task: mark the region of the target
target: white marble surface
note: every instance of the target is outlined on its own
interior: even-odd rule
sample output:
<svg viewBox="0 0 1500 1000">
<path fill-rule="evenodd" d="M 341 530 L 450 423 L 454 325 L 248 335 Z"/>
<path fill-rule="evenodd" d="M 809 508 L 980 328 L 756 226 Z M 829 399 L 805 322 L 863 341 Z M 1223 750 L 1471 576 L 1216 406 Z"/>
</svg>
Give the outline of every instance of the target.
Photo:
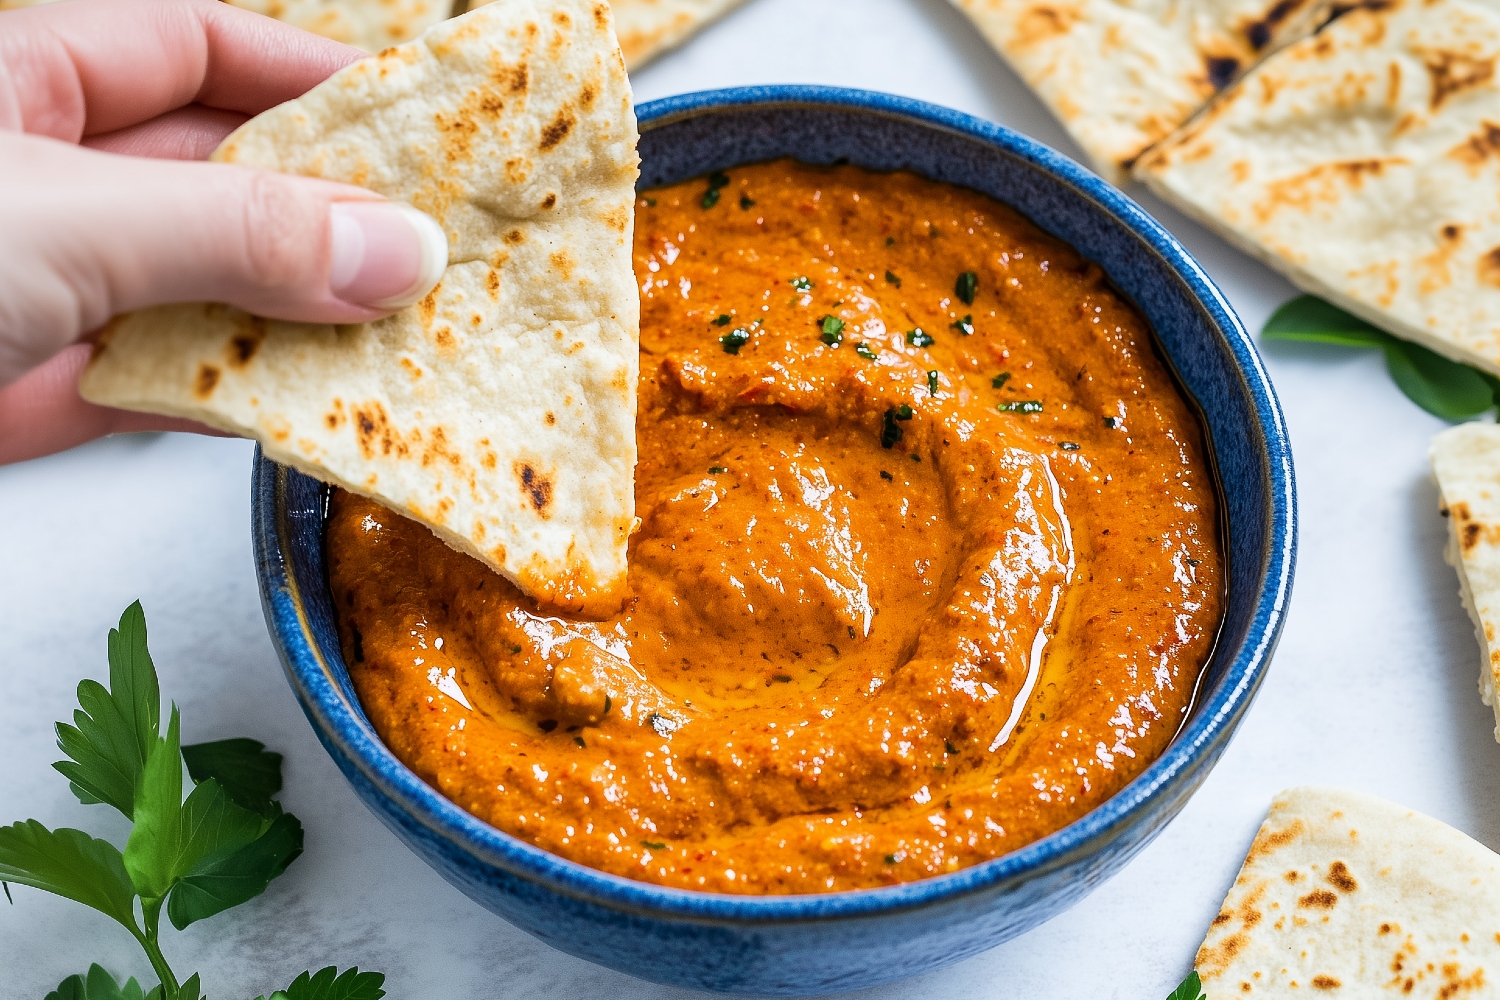
<svg viewBox="0 0 1500 1000">
<path fill-rule="evenodd" d="M 144 600 L 164 691 L 182 707 L 186 741 L 251 734 L 287 755 L 285 803 L 307 825 L 306 854 L 261 899 L 166 938 L 165 951 L 179 972 L 201 971 L 214 998 L 248 997 L 285 983 L 301 969 L 332 963 L 384 970 L 392 998 L 612 996 L 618 1000 L 686 996 L 565 957 L 505 924 L 446 885 L 364 810 L 316 742 L 287 687 L 262 624 L 249 547 L 249 444 L 179 436 L 141 436 L 98 443 L 0 473 L 0 822 L 30 817 L 123 840 L 124 822 L 104 807 L 81 807 L 53 770 L 52 723 L 70 713 L 77 680 L 105 674 L 104 633 L 131 599 Z M 1292 431 L 1303 508 L 1299 571 L 1288 624 L 1269 678 L 1236 741 L 1180 818 L 1125 871 L 1072 910 L 1020 939 L 944 971 L 863 994 L 883 1000 L 1000 997 L 1154 1000 L 1179 982 L 1274 792 L 1298 783 L 1336 783 L 1395 799 L 1500 847 L 1500 748 L 1492 738 L 1493 719 L 1476 695 L 1477 648 L 1441 550 L 1444 536 L 1426 463 L 1427 440 L 1442 426 L 1398 395 L 1376 355 L 1332 349 L 1275 347 L 1265 352 Z M 1072 153 L 1059 128 L 943 0 L 753 0 L 749 5 L 636 77 L 640 100 L 696 89 L 763 82 L 820 82 L 898 91 L 1007 123 Z M 28 888 L 13 888 L 14 905 L 0 904 L 0 996 L 32 999 L 96 959 L 119 973 L 150 974 L 133 941 L 106 918 Z M 1200 258 L 1254 330 L 1291 291 L 1284 282 L 1148 197 L 1134 191 Z"/>
</svg>

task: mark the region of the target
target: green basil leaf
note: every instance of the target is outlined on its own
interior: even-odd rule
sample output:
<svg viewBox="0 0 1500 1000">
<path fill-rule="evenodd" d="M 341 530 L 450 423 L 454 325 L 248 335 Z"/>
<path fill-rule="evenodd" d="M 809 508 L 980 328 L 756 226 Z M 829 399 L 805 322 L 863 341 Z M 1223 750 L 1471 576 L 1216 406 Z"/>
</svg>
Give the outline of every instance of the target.
<svg viewBox="0 0 1500 1000">
<path fill-rule="evenodd" d="M 1396 342 L 1386 346 L 1387 368 L 1392 378 L 1407 397 L 1427 412 L 1449 421 L 1460 421 L 1484 412 L 1495 405 L 1494 388 L 1478 372 L 1467 366 L 1443 357 L 1421 346 L 1405 342 Z"/>
<path fill-rule="evenodd" d="M 134 932 L 136 928 L 133 902 L 135 891 L 119 850 L 107 842 L 73 829 L 49 830 L 34 819 L 0 828 L 0 877 L 6 881 L 30 886 L 82 903 L 107 915 Z"/>
<path fill-rule="evenodd" d="M 1284 303 L 1269 319 L 1262 330 L 1262 337 L 1272 340 L 1314 342 L 1356 347 L 1384 347 L 1396 339 L 1363 320 L 1315 296 L 1304 295 Z"/>
</svg>

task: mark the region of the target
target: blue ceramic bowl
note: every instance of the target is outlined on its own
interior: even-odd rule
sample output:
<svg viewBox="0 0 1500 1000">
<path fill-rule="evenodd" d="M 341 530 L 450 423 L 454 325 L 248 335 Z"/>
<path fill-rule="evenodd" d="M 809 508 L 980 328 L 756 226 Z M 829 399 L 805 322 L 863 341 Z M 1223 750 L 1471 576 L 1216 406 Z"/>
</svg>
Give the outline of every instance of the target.
<svg viewBox="0 0 1500 1000">
<path fill-rule="evenodd" d="M 698 93 L 640 106 L 642 188 L 664 185 L 717 169 L 785 156 L 822 164 L 843 160 L 878 170 L 903 169 L 984 192 L 1014 207 L 1097 263 L 1148 318 L 1182 383 L 1201 408 L 1222 487 L 1229 569 L 1225 619 L 1194 708 L 1177 740 L 1143 774 L 1096 810 L 1058 832 L 1009 855 L 953 874 L 883 889 L 774 898 L 695 893 L 626 880 L 567 861 L 500 832 L 444 798 L 400 763 L 379 739 L 359 705 L 343 662 L 324 567 L 325 486 L 257 456 L 253 484 L 254 543 L 266 619 L 296 694 L 322 742 L 368 807 L 444 877 L 485 907 L 562 951 L 650 980 L 683 987 L 757 995 L 808 995 L 866 987 L 942 967 L 1013 938 L 1072 905 L 1128 862 L 1181 809 L 1225 749 L 1264 675 L 1282 626 L 1295 563 L 1295 496 L 1290 446 L 1274 392 L 1250 338 L 1217 288 L 1176 240 L 1122 193 L 1060 154 L 1005 128 L 943 108 L 875 92 L 781 85 Z"/>
</svg>

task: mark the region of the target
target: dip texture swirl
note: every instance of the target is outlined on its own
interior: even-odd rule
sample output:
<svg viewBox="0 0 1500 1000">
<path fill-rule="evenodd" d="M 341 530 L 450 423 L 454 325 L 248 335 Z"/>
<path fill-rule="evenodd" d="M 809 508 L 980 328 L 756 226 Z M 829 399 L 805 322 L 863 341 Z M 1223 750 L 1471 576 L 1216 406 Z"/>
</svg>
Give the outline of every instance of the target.
<svg viewBox="0 0 1500 1000">
<path fill-rule="evenodd" d="M 598 870 L 683 888 L 736 893 L 823 892 L 881 886 L 941 874 L 999 856 L 1055 831 L 1100 804 L 1157 757 L 1181 724 L 1219 624 L 1222 574 L 1214 485 L 1198 421 L 1155 353 L 1145 321 L 1079 254 L 987 196 L 911 176 L 776 162 L 737 169 L 644 194 L 637 202 L 634 263 L 642 298 L 636 501 L 641 523 L 630 544 L 629 598 L 617 615 L 592 622 L 541 607 L 419 526 L 353 494 L 335 493 L 328 529 L 329 567 L 347 661 L 364 708 L 393 753 L 447 797 L 504 831 Z"/>
</svg>

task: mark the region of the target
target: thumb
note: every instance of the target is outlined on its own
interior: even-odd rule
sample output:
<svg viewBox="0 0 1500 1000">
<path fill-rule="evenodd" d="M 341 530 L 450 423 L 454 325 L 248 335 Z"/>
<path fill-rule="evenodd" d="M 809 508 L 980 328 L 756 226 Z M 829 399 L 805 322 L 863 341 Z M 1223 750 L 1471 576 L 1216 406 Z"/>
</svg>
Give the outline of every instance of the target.
<svg viewBox="0 0 1500 1000">
<path fill-rule="evenodd" d="M 221 164 L 140 159 L 102 153 L 38 137 L 0 132 L 0 175 L 8 179 L 0 193 L 0 386 L 8 383 L 118 313 L 164 302 L 222 301 L 270 318 L 331 323 L 366 322 L 418 301 L 436 285 L 447 263 L 447 238 L 435 220 L 411 207 L 384 201 L 363 188 Z"/>
</svg>

